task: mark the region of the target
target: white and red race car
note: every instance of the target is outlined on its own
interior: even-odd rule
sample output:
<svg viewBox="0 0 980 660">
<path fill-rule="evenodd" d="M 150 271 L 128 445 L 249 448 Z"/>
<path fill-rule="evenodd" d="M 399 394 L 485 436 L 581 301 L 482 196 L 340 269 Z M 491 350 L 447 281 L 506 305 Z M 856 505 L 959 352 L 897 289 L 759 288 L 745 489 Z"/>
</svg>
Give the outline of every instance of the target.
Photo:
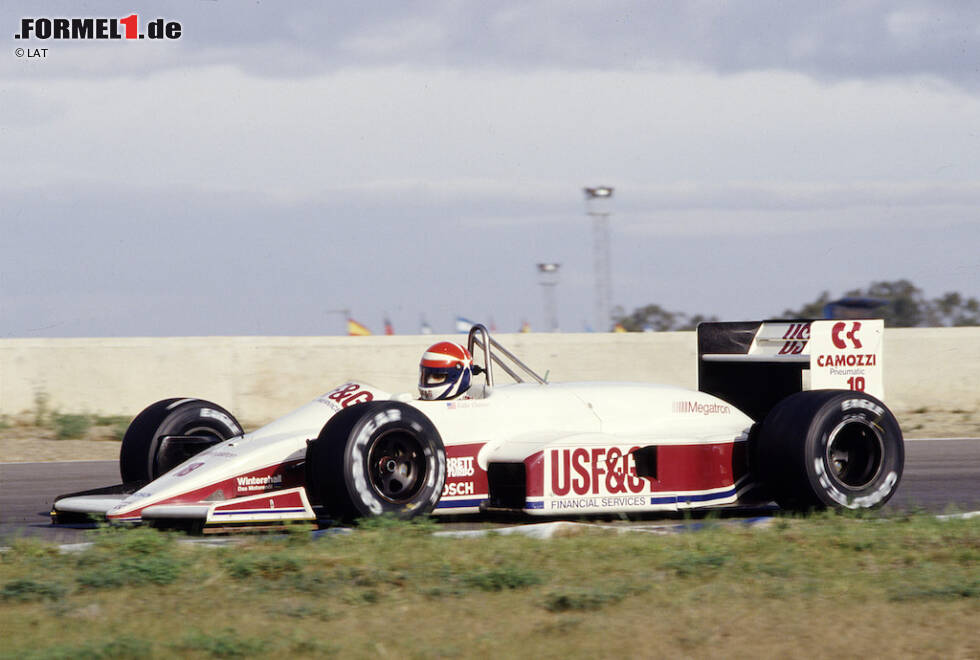
<svg viewBox="0 0 980 660">
<path fill-rule="evenodd" d="M 228 411 L 210 402 L 188 398 L 161 400 L 135 417 L 123 440 L 120 457 L 122 485 L 58 497 L 51 514 L 55 524 L 93 515 L 117 522 L 216 527 L 278 524 L 287 521 L 344 521 L 387 513 L 402 517 L 506 511 L 536 516 L 637 513 L 775 502 L 789 509 L 880 507 L 899 485 L 904 463 L 904 443 L 898 422 L 882 401 L 882 321 L 848 321 L 709 323 L 698 328 L 699 390 L 638 383 L 547 383 L 491 337 L 484 325 L 473 326 L 467 345 L 482 366 L 484 381 L 475 383 L 463 399 L 426 401 L 394 396 L 361 382 L 345 383 L 270 424 L 246 434 Z M 518 382 L 497 386 L 494 375 L 499 368 Z"/>
</svg>

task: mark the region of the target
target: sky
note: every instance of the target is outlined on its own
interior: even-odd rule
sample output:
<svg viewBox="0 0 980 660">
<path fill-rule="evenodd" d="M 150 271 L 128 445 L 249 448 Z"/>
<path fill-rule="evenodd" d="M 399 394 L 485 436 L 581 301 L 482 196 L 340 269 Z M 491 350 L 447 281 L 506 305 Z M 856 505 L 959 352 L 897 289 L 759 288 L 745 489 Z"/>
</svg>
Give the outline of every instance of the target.
<svg viewBox="0 0 980 660">
<path fill-rule="evenodd" d="M 493 324 L 501 331 L 546 327 L 545 287 L 538 285 L 537 262 L 562 264 L 554 291 L 560 328 L 573 333 L 596 326 L 593 232 L 581 189 L 602 184 L 616 189 L 609 206 L 611 301 L 628 312 L 648 304 L 730 320 L 759 319 L 881 280 L 909 279 L 932 298 L 948 291 L 980 296 L 980 4 L 951 1 L 635 1 L 230 2 L 207 0 L 133 4 L 41 1 L 0 5 L 0 206 L 0 337 L 50 337 L 345 334 L 344 311 L 377 333 L 388 317 L 397 333 L 418 333 L 423 318 L 437 332 L 452 332 L 456 315 Z M 17 40 L 23 18 L 123 18 L 136 11 L 141 32 L 156 17 L 180 23 L 180 38 L 165 40 Z"/>
</svg>

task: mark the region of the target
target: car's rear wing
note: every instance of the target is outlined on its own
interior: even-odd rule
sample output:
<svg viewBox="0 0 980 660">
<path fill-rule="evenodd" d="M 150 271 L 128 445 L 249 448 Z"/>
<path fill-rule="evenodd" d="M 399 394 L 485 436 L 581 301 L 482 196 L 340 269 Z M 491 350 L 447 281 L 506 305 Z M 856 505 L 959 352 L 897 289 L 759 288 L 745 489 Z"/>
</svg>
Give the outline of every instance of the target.
<svg viewBox="0 0 980 660">
<path fill-rule="evenodd" d="M 731 403 L 759 422 L 776 403 L 792 393 L 807 389 L 839 389 L 864 391 L 880 399 L 884 398 L 882 370 L 883 354 L 883 320 L 850 320 L 731 322 L 701 323 L 698 328 L 698 367 L 699 389 Z"/>
</svg>

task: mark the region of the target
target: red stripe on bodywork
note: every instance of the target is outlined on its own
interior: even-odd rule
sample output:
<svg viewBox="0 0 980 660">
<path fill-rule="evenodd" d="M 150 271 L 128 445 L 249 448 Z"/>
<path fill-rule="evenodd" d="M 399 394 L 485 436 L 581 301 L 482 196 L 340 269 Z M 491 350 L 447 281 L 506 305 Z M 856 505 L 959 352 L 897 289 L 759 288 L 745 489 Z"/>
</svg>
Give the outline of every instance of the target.
<svg viewBox="0 0 980 660">
<path fill-rule="evenodd" d="M 527 497 L 543 496 L 544 492 L 544 452 L 537 452 L 525 459 L 525 491 Z"/>
<path fill-rule="evenodd" d="M 303 501 L 298 491 L 292 491 L 292 492 L 280 494 L 272 493 L 250 497 L 215 507 L 215 512 L 222 512 L 255 509 L 257 504 L 262 508 L 276 509 L 285 508 L 303 508 Z"/>
<path fill-rule="evenodd" d="M 706 490 L 733 485 L 733 447 L 732 443 L 701 445 L 666 445 L 658 447 L 658 478 L 654 486 L 654 491 L 683 491 Z"/>
</svg>

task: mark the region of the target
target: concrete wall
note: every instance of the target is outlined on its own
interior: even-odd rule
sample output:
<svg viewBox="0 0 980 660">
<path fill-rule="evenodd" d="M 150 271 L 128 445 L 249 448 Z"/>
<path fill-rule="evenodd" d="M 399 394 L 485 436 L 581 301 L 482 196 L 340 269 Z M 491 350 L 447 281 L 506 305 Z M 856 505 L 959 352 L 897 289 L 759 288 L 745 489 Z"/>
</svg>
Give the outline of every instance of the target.
<svg viewBox="0 0 980 660">
<path fill-rule="evenodd" d="M 259 422 L 277 417 L 345 381 L 356 378 L 393 392 L 415 391 L 420 353 L 439 336 L 406 335 L 357 337 L 235 337 L 59 339 L 0 339 L 0 415 L 15 415 L 36 409 L 36 396 L 45 396 L 50 410 L 132 416 L 154 400 L 175 396 L 197 396 L 224 405 L 245 422 Z M 508 334 L 495 337 L 541 374 L 553 381 L 586 380 L 639 380 L 696 387 L 696 349 L 694 332 L 670 333 L 582 334 Z M 942 329 L 888 329 L 885 338 L 885 372 L 887 401 L 896 412 L 923 407 L 938 410 L 980 410 L 980 328 L 946 328 Z M 498 381 L 507 382 L 506 375 L 498 372 Z M 461 334 L 445 338 L 461 340 Z"/>
</svg>

